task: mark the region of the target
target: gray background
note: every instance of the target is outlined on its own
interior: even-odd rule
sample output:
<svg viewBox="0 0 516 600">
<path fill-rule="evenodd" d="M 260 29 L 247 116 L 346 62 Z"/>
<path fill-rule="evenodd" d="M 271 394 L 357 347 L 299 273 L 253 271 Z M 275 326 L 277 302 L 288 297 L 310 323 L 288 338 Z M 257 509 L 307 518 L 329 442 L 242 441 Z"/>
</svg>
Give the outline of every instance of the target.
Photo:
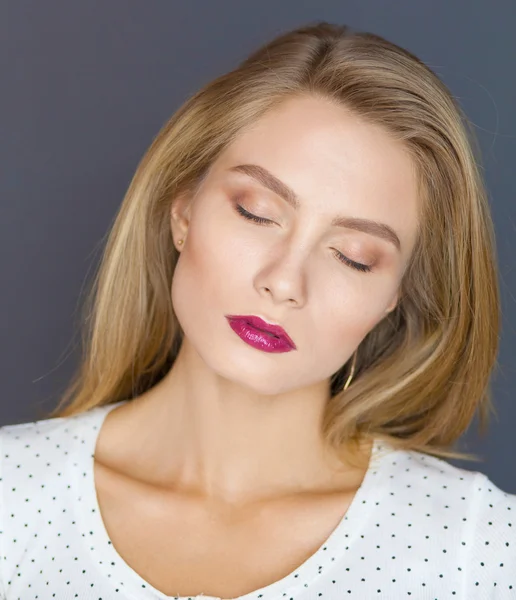
<svg viewBox="0 0 516 600">
<path fill-rule="evenodd" d="M 106 236 L 137 164 L 159 128 L 187 97 L 212 78 L 233 67 L 258 45 L 287 29 L 319 19 L 343 23 L 377 33 L 415 53 L 441 76 L 475 125 L 483 154 L 483 165 L 497 234 L 503 315 L 499 368 L 492 387 L 499 418 L 493 417 L 487 437 L 478 438 L 475 419 L 459 447 L 482 455 L 483 462 L 450 461 L 458 466 L 485 472 L 499 487 L 516 494 L 516 405 L 515 401 L 516 375 L 516 222 L 514 165 L 516 161 L 515 1 L 407 0 L 385 1 L 263 0 L 259 2 L 134 0 L 0 0 L 0 55 L 1 67 L 0 120 L 1 360 L 3 390 L 0 405 L 0 425 L 35 420 L 55 406 L 79 359 L 79 302 L 99 259 Z"/>
</svg>

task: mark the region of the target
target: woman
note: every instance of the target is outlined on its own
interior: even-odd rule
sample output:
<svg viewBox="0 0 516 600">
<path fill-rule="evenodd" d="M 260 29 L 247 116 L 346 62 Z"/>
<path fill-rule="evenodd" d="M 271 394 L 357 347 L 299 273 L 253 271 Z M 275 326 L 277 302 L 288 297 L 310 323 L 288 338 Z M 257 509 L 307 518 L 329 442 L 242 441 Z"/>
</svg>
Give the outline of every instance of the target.
<svg viewBox="0 0 516 600">
<path fill-rule="evenodd" d="M 4 598 L 257 599 L 425 598 L 516 598 L 516 496 L 501 491 L 483 473 L 453 467 L 445 458 L 473 458 L 452 449 L 478 411 L 485 426 L 491 404 L 488 382 L 497 352 L 499 305 L 492 221 L 464 116 L 439 78 L 412 54 L 376 35 L 322 22 L 281 35 L 189 99 L 163 128 L 141 161 L 114 224 L 89 304 L 85 356 L 73 384 L 48 419 L 1 428 L 2 485 L 1 574 Z"/>
</svg>

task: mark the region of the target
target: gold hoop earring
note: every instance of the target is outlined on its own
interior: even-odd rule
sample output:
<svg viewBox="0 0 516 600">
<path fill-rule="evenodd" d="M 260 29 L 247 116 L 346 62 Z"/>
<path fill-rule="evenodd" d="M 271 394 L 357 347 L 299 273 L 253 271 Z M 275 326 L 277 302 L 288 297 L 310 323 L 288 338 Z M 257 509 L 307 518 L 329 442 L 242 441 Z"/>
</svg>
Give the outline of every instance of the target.
<svg viewBox="0 0 516 600">
<path fill-rule="evenodd" d="M 356 351 L 355 351 L 352 363 L 350 374 L 344 386 L 343 390 L 346 390 L 348 387 L 354 374 L 356 363 Z"/>
</svg>

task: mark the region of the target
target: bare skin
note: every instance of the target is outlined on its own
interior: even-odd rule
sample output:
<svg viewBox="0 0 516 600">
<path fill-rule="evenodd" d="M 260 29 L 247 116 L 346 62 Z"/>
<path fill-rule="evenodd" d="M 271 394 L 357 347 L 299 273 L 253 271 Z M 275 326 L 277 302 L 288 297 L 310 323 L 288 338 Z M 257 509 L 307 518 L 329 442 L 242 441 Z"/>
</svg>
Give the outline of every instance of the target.
<svg viewBox="0 0 516 600">
<path fill-rule="evenodd" d="M 94 470 L 100 510 L 110 538 L 119 555 L 142 577 L 155 588 L 170 596 L 193 596 L 202 594 L 226 599 L 238 597 L 262 588 L 285 577 L 311 556 L 325 541 L 345 514 L 363 478 L 363 472 L 348 473 L 347 478 L 336 478 L 327 484 L 330 489 L 316 487 L 311 491 L 278 495 L 237 508 L 217 500 L 209 501 L 195 493 L 172 489 L 149 481 L 149 477 L 124 464 L 109 462 L 114 454 L 124 453 L 127 460 L 131 455 L 130 446 L 123 446 L 110 453 L 100 444 L 96 453 Z M 102 431 L 103 439 L 115 444 L 122 427 L 115 414 L 123 408 L 114 409 L 107 417 Z M 139 460 L 133 443 L 133 460 Z"/>
<path fill-rule="evenodd" d="M 95 453 L 95 474 L 97 494 L 104 523 L 117 552 L 143 578 L 167 595 L 235 598 L 280 580 L 301 564 L 321 546 L 345 514 L 366 472 L 341 462 L 327 450 L 320 433 L 321 416 L 329 396 L 329 377 L 349 359 L 366 334 L 397 304 L 399 285 L 415 242 L 418 212 L 415 172 L 405 149 L 380 129 L 364 123 L 344 109 L 316 98 L 291 99 L 247 130 L 216 160 L 196 197 L 175 198 L 170 215 L 171 234 L 180 253 L 170 296 L 185 335 L 179 357 L 166 377 L 154 388 L 108 415 L 100 432 Z M 230 329 L 225 314 L 255 314 L 283 325 L 298 349 L 282 354 L 269 354 L 248 346 Z M 298 211 L 246 174 L 228 170 L 240 164 L 260 164 L 295 191 L 301 205 Z M 368 233 L 329 225 L 335 215 L 359 217 L 385 223 L 396 232 L 402 247 Z M 353 261 L 372 266 L 370 274 L 356 270 L 335 257 L 335 248 Z M 236 212 L 235 204 L 274 223 L 265 226 L 247 220 Z M 361 451 L 369 458 L 372 445 L 364 443 Z"/>
</svg>

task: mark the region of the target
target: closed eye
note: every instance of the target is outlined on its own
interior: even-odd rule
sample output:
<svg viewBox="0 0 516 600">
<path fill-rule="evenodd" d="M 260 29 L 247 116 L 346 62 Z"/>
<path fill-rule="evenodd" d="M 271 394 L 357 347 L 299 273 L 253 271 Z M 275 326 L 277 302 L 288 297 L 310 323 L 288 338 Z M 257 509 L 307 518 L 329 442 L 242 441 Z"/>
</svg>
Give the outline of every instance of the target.
<svg viewBox="0 0 516 600">
<path fill-rule="evenodd" d="M 371 272 L 372 268 L 367 265 L 353 261 L 347 257 L 337 250 L 335 250 L 335 254 L 340 261 L 357 270 L 363 272 Z"/>
<path fill-rule="evenodd" d="M 236 209 L 238 213 L 242 215 L 246 219 L 261 223 L 273 223 L 273 221 L 265 218 L 259 217 L 250 213 L 244 209 L 241 205 L 237 204 L 236 205 Z"/>
<path fill-rule="evenodd" d="M 372 268 L 367 265 L 353 261 L 345 256 L 339 251 L 335 249 L 334 254 L 338 260 L 349 266 L 354 269 L 363 272 L 371 272 Z M 272 220 L 257 216 L 247 211 L 240 205 L 236 203 L 235 209 L 241 216 L 248 220 L 256 222 L 262 224 L 271 223 L 275 223 Z"/>
</svg>

